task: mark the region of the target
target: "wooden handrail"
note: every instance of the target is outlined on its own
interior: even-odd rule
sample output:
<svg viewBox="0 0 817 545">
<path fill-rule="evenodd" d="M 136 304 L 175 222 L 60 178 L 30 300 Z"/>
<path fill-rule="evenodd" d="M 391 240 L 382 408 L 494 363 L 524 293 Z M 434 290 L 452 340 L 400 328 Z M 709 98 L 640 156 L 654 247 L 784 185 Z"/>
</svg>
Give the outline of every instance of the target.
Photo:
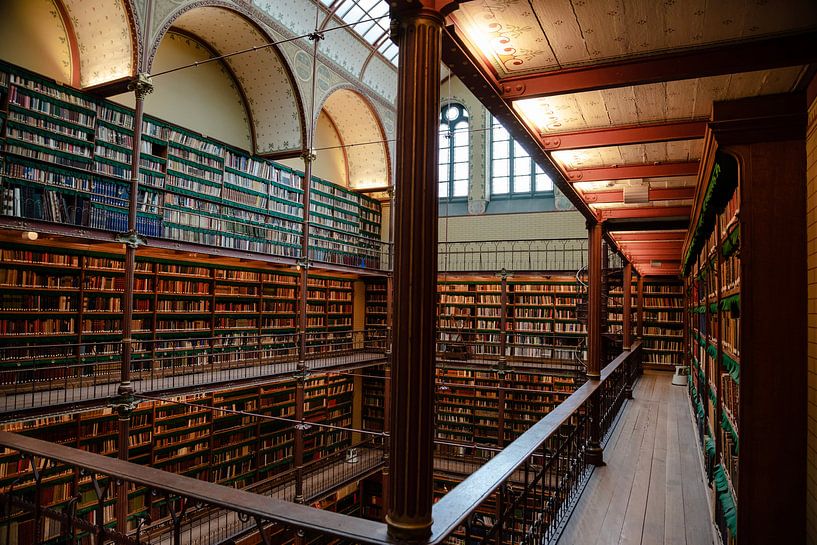
<svg viewBox="0 0 817 545">
<path fill-rule="evenodd" d="M 383 545 L 396 543 L 387 535 L 387 527 L 384 523 L 362 519 L 322 510 L 200 480 L 8 432 L 0 432 L 0 446 L 46 459 L 54 460 L 95 473 L 135 483 L 163 493 L 191 499 L 204 504 L 249 516 L 266 523 L 277 522 L 298 529 L 326 534 L 360 543 Z M 432 534 L 428 543 L 434 545 L 441 543 L 464 522 L 471 513 L 492 494 L 601 388 L 606 380 L 641 349 L 641 341 L 636 341 L 630 349 L 623 352 L 602 370 L 600 380 L 587 382 L 547 415 L 434 504 Z"/>
<path fill-rule="evenodd" d="M 640 349 L 641 340 L 634 343 L 630 350 L 625 350 L 602 370 L 601 377 L 599 381 L 588 381 L 550 412 L 490 460 L 444 496 L 434 505 L 431 544 L 439 544 L 449 535 L 482 503 L 527 459 L 583 405 L 584 405 L 612 374 Z"/>
</svg>

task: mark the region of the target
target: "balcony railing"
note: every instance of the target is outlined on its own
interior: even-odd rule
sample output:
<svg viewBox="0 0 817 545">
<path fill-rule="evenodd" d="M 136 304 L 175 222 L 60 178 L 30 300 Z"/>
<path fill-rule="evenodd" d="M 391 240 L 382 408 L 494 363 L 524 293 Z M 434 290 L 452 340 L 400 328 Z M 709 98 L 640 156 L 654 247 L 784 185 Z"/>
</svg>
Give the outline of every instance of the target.
<svg viewBox="0 0 817 545">
<path fill-rule="evenodd" d="M 308 538 L 325 534 L 350 543 L 392 544 L 385 524 L 291 503 L 245 490 L 238 490 L 7 432 L 0 432 L 0 444 L 8 454 L 19 453 L 19 463 L 2 465 L 0 503 L 3 509 L 0 531 L 8 543 L 22 520 L 33 521 L 31 542 L 39 543 L 47 536 L 98 538 L 96 542 L 132 545 L 139 543 L 206 543 L 184 529 L 203 527 L 189 522 L 206 511 L 225 517 L 224 524 L 234 520 L 256 527 L 264 543 L 285 542 L 301 531 Z M 592 469 L 584 457 L 593 432 L 608 435 L 640 369 L 641 345 L 637 342 L 603 369 L 600 380 L 588 381 L 556 408 L 501 451 L 488 453 L 490 459 L 434 504 L 432 534 L 427 543 L 553 543 Z M 129 490 L 146 489 L 161 517 L 131 519 L 128 531 L 120 533 L 113 528 L 118 498 L 112 485 L 125 483 Z M 84 492 L 55 497 L 53 489 L 66 483 Z M 159 532 L 158 524 L 166 524 L 170 520 L 169 531 Z M 146 542 L 144 536 L 157 536 Z"/>
<path fill-rule="evenodd" d="M 438 271 L 443 272 L 495 272 L 504 269 L 508 271 L 522 271 L 575 272 L 587 264 L 587 238 L 582 238 L 570 239 L 508 240 L 484 241 L 440 242 L 438 248 Z"/>
<path fill-rule="evenodd" d="M 266 335 L 210 336 L 161 339 L 141 339 L 134 343 L 134 352 L 131 365 L 131 380 L 136 394 L 191 391 L 205 387 L 234 384 L 246 384 L 275 376 L 293 373 L 297 370 L 299 337 L 297 333 Z M 87 342 L 61 345 L 34 344 L 0 347 L 0 414 L 6 413 L 5 418 L 29 409 L 104 400 L 116 395 L 121 373 L 121 342 Z M 383 360 L 385 352 L 385 330 L 349 331 L 306 333 L 306 365 L 308 370 L 347 368 Z"/>
<path fill-rule="evenodd" d="M 247 252 L 276 258 L 291 264 L 303 258 L 301 243 L 302 220 L 233 206 L 227 203 L 200 202 L 207 209 L 202 211 L 161 203 L 154 194 L 149 192 L 140 195 L 137 232 L 154 240 L 153 246 L 160 241 L 172 241 L 174 249 L 188 243 L 193 251 L 197 245 L 237 252 L 245 258 Z M 45 186 L 42 194 L 20 198 L 18 207 L 3 211 L 2 222 L 6 225 L 28 230 L 34 229 L 57 234 L 69 234 L 64 227 L 69 225 L 76 236 L 78 227 L 82 235 L 93 239 L 95 235 L 127 232 L 128 200 L 99 191 L 88 191 L 72 188 L 49 188 Z M 313 222 L 310 226 L 309 260 L 359 269 L 387 271 L 391 268 L 391 244 L 376 238 L 349 233 Z M 64 189 L 72 195 L 70 199 L 54 189 Z M 5 184 L 0 182 L 0 194 Z"/>
</svg>

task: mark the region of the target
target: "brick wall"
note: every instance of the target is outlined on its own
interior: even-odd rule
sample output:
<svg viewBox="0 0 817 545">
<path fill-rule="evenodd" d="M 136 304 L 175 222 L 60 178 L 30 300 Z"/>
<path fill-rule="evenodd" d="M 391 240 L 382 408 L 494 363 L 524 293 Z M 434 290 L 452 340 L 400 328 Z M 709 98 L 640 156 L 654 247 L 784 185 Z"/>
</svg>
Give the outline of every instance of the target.
<svg viewBox="0 0 817 545">
<path fill-rule="evenodd" d="M 502 240 L 556 239 L 571 238 L 587 238 L 587 232 L 583 216 L 578 211 L 566 211 L 562 212 L 550 212 L 449 217 L 439 219 L 439 240 L 453 242 L 459 241 Z"/>
</svg>

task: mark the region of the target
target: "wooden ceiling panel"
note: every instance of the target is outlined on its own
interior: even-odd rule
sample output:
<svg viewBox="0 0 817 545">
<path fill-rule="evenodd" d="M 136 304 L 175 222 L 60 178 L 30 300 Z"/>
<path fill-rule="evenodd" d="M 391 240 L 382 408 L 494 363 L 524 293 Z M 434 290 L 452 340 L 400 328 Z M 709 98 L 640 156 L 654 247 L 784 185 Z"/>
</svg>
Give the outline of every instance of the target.
<svg viewBox="0 0 817 545">
<path fill-rule="evenodd" d="M 560 167 L 566 170 L 591 169 L 619 166 L 696 161 L 701 158 L 703 139 L 696 139 L 671 142 L 662 142 L 593 148 L 577 150 L 554 151 L 552 156 Z"/>
<path fill-rule="evenodd" d="M 604 191 L 622 190 L 626 187 L 637 187 L 647 183 L 650 189 L 671 189 L 694 188 L 697 180 L 695 176 L 683 176 L 672 178 L 650 178 L 628 179 L 593 182 L 577 182 L 572 186 L 583 193 L 588 193 Z"/>
<path fill-rule="evenodd" d="M 692 205 L 692 197 L 684 199 L 657 200 L 636 204 L 620 202 L 614 202 L 592 203 L 589 205 L 596 210 L 611 210 L 624 208 L 631 209 L 661 208 L 664 207 L 688 207 Z"/>
<path fill-rule="evenodd" d="M 552 134 L 627 125 L 647 124 L 663 121 L 676 121 L 709 118 L 712 102 L 760 95 L 782 93 L 792 91 L 802 73 L 802 67 L 788 67 L 777 69 L 624 87 L 539 98 L 522 99 L 513 102 L 514 107 L 534 130 L 542 134 Z"/>
<path fill-rule="evenodd" d="M 651 0 L 532 0 L 478 0 L 462 3 L 451 17 L 461 33 L 479 49 L 501 78 L 509 76 L 657 53 L 673 48 L 687 48 L 737 40 L 750 40 L 817 26 L 817 3 L 810 0 L 788 0 L 784 9 L 778 2 L 737 0 L 706 1 L 694 0 L 656 2 Z"/>
</svg>

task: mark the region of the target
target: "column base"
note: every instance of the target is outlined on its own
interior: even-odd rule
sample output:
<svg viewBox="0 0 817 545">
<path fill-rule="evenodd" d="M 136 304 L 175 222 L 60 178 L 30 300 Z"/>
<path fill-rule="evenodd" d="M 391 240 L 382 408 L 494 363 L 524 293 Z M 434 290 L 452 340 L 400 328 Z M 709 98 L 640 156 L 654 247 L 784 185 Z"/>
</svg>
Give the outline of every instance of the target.
<svg viewBox="0 0 817 545">
<path fill-rule="evenodd" d="M 427 543 L 431 534 L 432 520 L 424 521 L 395 521 L 388 513 L 385 518 L 388 529 L 388 535 L 400 544 Z"/>
<path fill-rule="evenodd" d="M 603 449 L 599 446 L 590 446 L 585 451 L 585 463 L 598 467 L 605 466 L 606 464 L 603 459 Z"/>
</svg>

